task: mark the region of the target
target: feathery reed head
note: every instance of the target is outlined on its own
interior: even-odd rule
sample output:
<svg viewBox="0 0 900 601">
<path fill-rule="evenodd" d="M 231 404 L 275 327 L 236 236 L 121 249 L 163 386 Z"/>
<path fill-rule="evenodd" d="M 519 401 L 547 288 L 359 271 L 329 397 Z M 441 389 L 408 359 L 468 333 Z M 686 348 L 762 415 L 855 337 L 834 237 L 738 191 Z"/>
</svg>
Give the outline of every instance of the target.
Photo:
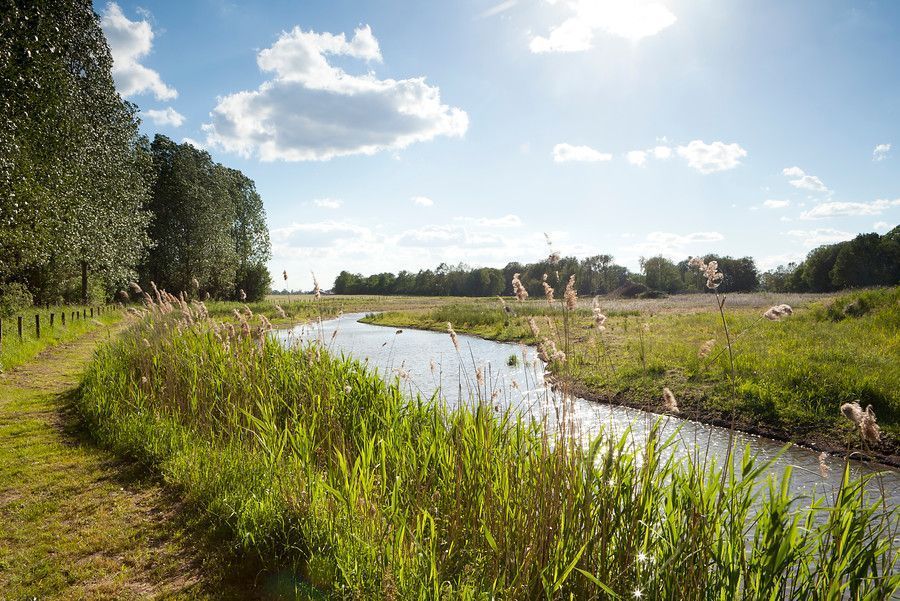
<svg viewBox="0 0 900 601">
<path fill-rule="evenodd" d="M 452 323 L 448 321 L 447 324 L 447 329 L 450 336 L 453 344 L 458 352 L 460 348 L 456 332 L 453 328 Z"/>
<path fill-rule="evenodd" d="M 665 411 L 676 414 L 680 413 L 676 398 L 672 392 L 668 387 L 663 387 L 663 407 Z"/>
<path fill-rule="evenodd" d="M 577 293 L 575 287 L 575 276 L 573 273 L 569 278 L 564 293 L 564 304 L 567 310 L 574 311 L 577 306 Z"/>
<path fill-rule="evenodd" d="M 242 289 L 240 289 L 239 292 L 239 298 L 242 302 L 246 301 L 247 297 L 246 292 Z"/>
<path fill-rule="evenodd" d="M 547 283 L 545 279 L 542 283 L 544 291 L 545 297 L 547 299 L 548 303 L 552 305 L 554 301 L 554 289 Z M 545 276 L 546 279 L 546 273 Z"/>
<path fill-rule="evenodd" d="M 861 437 L 864 442 L 873 443 L 879 442 L 881 433 L 880 428 L 877 424 L 876 416 L 871 405 L 868 405 L 864 411 L 857 400 L 851 403 L 845 403 L 840 407 L 841 413 L 855 424 L 859 428 Z"/>
<path fill-rule="evenodd" d="M 321 295 L 321 291 L 319 283 L 316 277 L 314 272 L 312 272 L 311 271 L 314 284 L 314 296 L 316 300 L 320 299 Z"/>
<path fill-rule="evenodd" d="M 716 339 L 710 339 L 703 343 L 700 347 L 698 351 L 698 357 L 703 358 L 707 357 L 712 350 L 716 343 Z"/>
<path fill-rule="evenodd" d="M 522 284 L 520 278 L 521 273 L 515 273 L 511 281 L 513 289 L 514 294 L 516 297 L 517 301 L 521 302 L 528 298 L 528 292 Z"/>
</svg>

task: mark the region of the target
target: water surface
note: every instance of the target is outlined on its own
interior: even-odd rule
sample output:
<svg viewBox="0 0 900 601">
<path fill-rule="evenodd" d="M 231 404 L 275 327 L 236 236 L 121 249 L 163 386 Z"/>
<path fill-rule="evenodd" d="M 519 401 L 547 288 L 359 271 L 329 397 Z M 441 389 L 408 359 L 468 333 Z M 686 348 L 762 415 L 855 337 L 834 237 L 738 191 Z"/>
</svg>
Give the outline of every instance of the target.
<svg viewBox="0 0 900 601">
<path fill-rule="evenodd" d="M 429 398 L 437 394 L 442 401 L 452 406 L 473 401 L 490 402 L 498 412 L 510 407 L 554 422 L 565 411 L 565 418 L 574 420 L 583 435 L 587 436 L 603 430 L 617 435 L 630 429 L 631 440 L 639 449 L 650 428 L 662 416 L 650 412 L 575 398 L 564 401 L 544 385 L 544 364 L 538 359 L 534 348 L 517 344 L 496 342 L 458 334 L 459 352 L 454 346 L 448 333 L 392 328 L 358 322 L 364 314 L 346 314 L 340 318 L 278 331 L 275 335 L 286 344 L 315 339 L 323 341 L 332 351 L 354 357 L 389 379 L 399 378 L 400 384 L 410 396 L 418 394 Z M 844 464 L 844 458 L 829 456 L 824 460 L 831 472 L 821 474 L 818 452 L 796 446 L 783 451 L 784 443 L 766 438 L 663 415 L 663 437 L 677 432 L 674 452 L 693 455 L 700 460 L 724 460 L 732 436 L 739 454 L 746 444 L 762 461 L 777 457 L 771 469 L 772 477 L 779 478 L 787 466 L 793 466 L 793 490 L 801 494 L 830 494 L 839 483 Z M 876 484 L 883 487 L 889 504 L 895 505 L 900 499 L 900 471 L 852 461 L 853 474 L 882 471 Z M 517 357 L 516 365 L 508 365 L 512 355 Z"/>
</svg>

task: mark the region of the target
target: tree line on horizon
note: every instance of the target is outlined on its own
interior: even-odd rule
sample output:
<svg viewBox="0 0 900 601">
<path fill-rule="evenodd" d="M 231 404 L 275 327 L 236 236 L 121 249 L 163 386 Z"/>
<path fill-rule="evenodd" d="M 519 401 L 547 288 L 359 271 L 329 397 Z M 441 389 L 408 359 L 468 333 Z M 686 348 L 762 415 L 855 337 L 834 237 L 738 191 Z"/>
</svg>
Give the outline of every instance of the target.
<svg viewBox="0 0 900 601">
<path fill-rule="evenodd" d="M 110 300 L 132 281 L 153 282 L 172 291 L 193 291 L 221 298 L 235 298 L 243 288 L 248 298 L 261 298 L 268 291 L 269 277 L 265 264 L 271 254 L 262 202 L 253 182 L 239 171 L 216 164 L 206 152 L 158 135 L 152 142 L 139 132 L 138 106 L 119 97 L 114 85 L 110 50 L 90 0 L 14 0 L 0 8 L 0 264 L 0 315 L 28 305 Z"/>
<path fill-rule="evenodd" d="M 583 258 L 551 256 L 542 261 L 526 264 L 512 262 L 501 268 L 471 267 L 463 263 L 456 265 L 441 264 L 434 270 L 387 272 L 366 276 L 343 271 L 336 277 L 332 291 L 336 294 L 404 295 L 417 296 L 492 296 L 512 294 L 511 281 L 516 272 L 531 297 L 543 297 L 544 274 L 548 274 L 550 282 L 555 286 L 574 274 L 577 292 L 583 296 L 615 294 L 626 296 L 654 297 L 659 295 L 707 291 L 705 278 L 689 266 L 687 258 L 677 263 L 663 256 L 641 258 L 639 273 L 615 263 L 611 255 L 604 254 Z M 719 288 L 719 292 L 827 292 L 860 287 L 900 285 L 900 225 L 884 235 L 875 233 L 861 234 L 852 240 L 818 247 L 810 252 L 804 261 L 781 266 L 766 272 L 759 271 L 752 257 L 735 258 L 710 254 L 703 257 L 704 262 L 715 260 L 725 279 Z"/>
</svg>

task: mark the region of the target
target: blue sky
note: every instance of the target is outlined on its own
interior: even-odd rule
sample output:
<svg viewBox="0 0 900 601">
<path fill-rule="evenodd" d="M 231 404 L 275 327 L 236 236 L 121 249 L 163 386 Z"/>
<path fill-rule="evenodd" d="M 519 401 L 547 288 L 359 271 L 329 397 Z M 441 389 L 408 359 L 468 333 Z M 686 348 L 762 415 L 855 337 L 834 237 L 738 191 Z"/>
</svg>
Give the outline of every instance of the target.
<svg viewBox="0 0 900 601">
<path fill-rule="evenodd" d="M 801 258 L 814 246 L 896 226 L 900 207 L 900 1 L 561 0 L 459 0 L 455 2 L 240 1 L 94 2 L 113 52 L 118 91 L 141 107 L 144 131 L 190 141 L 254 179 L 266 205 L 273 244 L 272 274 L 289 271 L 291 288 L 310 288 L 313 270 L 325 284 L 342 269 L 367 273 L 433 267 L 443 261 L 495 266 L 545 256 L 544 231 L 561 253 L 580 257 L 604 252 L 636 270 L 639 258 L 660 253 L 674 259 L 707 252 L 754 256 L 763 269 Z"/>
</svg>

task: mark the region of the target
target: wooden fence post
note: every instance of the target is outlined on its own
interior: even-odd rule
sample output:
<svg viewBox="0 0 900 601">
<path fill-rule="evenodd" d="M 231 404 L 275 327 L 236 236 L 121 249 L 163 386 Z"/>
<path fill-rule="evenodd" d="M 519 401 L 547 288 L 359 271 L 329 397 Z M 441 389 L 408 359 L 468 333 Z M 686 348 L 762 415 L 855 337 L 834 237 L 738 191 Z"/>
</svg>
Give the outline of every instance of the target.
<svg viewBox="0 0 900 601">
<path fill-rule="evenodd" d="M 23 331 L 23 320 L 22 316 L 17 316 L 17 324 L 18 336 L 20 340 L 22 339 Z"/>
<path fill-rule="evenodd" d="M 36 313 L 35 316 L 35 326 L 36 338 L 40 339 L 40 315 Z"/>
<path fill-rule="evenodd" d="M 50 327 L 53 328 L 54 324 L 54 320 L 55 314 L 51 312 L 49 316 L 50 322 Z"/>
<path fill-rule="evenodd" d="M 61 324 L 64 328 L 66 324 L 66 313 L 67 312 L 63 311 L 61 313 Z"/>
</svg>

